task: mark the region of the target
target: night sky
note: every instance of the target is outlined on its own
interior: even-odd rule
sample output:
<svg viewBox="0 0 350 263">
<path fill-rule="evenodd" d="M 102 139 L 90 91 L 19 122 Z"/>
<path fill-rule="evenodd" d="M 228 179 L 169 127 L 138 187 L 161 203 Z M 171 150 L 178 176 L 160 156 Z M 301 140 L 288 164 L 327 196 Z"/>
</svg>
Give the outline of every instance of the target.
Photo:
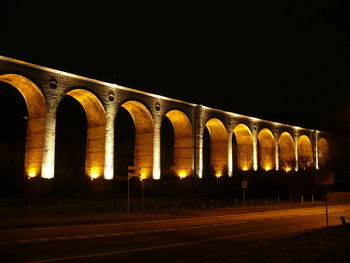
<svg viewBox="0 0 350 263">
<path fill-rule="evenodd" d="M 113 5 L 104 1 L 83 1 L 82 5 L 60 2 L 16 1 L 1 4 L 1 29 L 0 54 L 17 59 L 101 80 L 112 82 L 132 88 L 238 113 L 300 126 L 335 132 L 350 130 L 350 108 L 347 103 L 350 98 L 350 1 L 291 1 L 233 1 L 228 5 L 214 1 L 202 1 L 197 4 L 182 4 L 178 1 L 161 1 L 157 3 L 146 1 L 114 1 Z"/>
</svg>

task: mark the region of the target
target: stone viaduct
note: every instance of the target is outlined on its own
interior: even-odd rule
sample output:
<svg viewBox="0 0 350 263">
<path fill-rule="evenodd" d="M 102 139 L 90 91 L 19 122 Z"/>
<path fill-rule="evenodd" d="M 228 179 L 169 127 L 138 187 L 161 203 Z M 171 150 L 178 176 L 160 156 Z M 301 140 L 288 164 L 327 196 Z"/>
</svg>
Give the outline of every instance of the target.
<svg viewBox="0 0 350 263">
<path fill-rule="evenodd" d="M 114 148 L 115 115 L 122 106 L 131 116 L 135 127 L 135 145 L 134 166 L 139 167 L 141 178 L 156 180 L 161 179 L 161 127 L 163 119 L 168 118 L 173 126 L 174 134 L 174 159 L 173 172 L 181 178 L 190 177 L 200 180 L 203 176 L 203 138 L 204 128 L 208 129 L 210 137 L 210 158 L 212 173 L 218 177 L 223 175 L 234 176 L 234 169 L 245 171 L 270 170 L 282 170 L 286 172 L 305 168 L 320 169 L 330 161 L 330 153 L 331 139 L 329 134 L 316 130 L 312 130 L 255 118 L 224 111 L 161 96 L 52 69 L 0 56 L 0 81 L 11 85 L 22 94 L 26 102 L 28 113 L 25 161 L 25 178 L 40 178 L 41 182 L 55 179 L 55 152 L 56 110 L 63 96 L 70 96 L 79 102 L 84 109 L 87 117 L 87 134 L 85 164 L 85 174 L 92 180 L 99 178 L 107 181 L 114 179 L 114 155 L 118 155 Z"/>
</svg>

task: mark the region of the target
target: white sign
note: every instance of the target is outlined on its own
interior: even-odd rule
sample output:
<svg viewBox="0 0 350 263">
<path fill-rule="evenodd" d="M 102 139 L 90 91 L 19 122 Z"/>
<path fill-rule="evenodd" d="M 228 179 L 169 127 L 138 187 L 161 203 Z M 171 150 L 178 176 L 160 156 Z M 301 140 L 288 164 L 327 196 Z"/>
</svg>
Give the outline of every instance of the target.
<svg viewBox="0 0 350 263">
<path fill-rule="evenodd" d="M 241 182 L 242 186 L 242 189 L 247 189 L 247 181 L 245 180 Z"/>
</svg>

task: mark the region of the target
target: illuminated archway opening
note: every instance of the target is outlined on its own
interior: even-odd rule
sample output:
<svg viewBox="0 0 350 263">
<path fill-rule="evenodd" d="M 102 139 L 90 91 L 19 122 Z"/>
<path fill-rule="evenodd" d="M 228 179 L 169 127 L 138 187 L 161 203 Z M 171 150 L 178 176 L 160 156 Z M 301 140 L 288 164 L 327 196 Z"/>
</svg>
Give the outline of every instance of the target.
<svg viewBox="0 0 350 263">
<path fill-rule="evenodd" d="M 193 154 L 193 141 L 192 126 L 187 116 L 182 112 L 178 110 L 172 110 L 167 112 L 163 120 L 162 125 L 162 172 L 170 172 L 182 178 L 186 177 L 192 174 Z M 165 137 L 168 140 L 164 140 Z M 163 156 L 164 153 L 167 156 Z M 168 122 L 172 125 L 170 126 Z"/>
<path fill-rule="evenodd" d="M 129 114 L 133 120 L 134 128 L 134 156 L 133 163 L 125 164 L 123 165 L 128 165 L 135 166 L 143 179 L 148 179 L 152 178 L 153 158 L 153 121 L 150 113 L 146 107 L 142 103 L 135 101 L 127 101 L 121 105 Z M 114 157 L 118 159 L 118 156 L 124 154 L 121 152 L 115 151 L 116 156 Z M 115 140 L 118 141 L 119 140 L 118 136 L 115 136 Z M 116 166 L 116 172 L 118 169 Z"/>
<path fill-rule="evenodd" d="M 285 171 L 288 172 L 295 169 L 295 146 L 294 141 L 291 135 L 287 132 L 283 132 L 280 136 L 279 141 L 279 156 L 280 168 Z"/>
<path fill-rule="evenodd" d="M 215 175 L 216 177 L 220 177 L 226 173 L 227 173 L 228 157 L 228 135 L 225 127 L 219 119 L 214 118 L 209 120 L 206 124 L 206 128 L 208 131 L 210 138 L 210 172 L 208 173 Z"/>
<path fill-rule="evenodd" d="M 320 138 L 318 142 L 318 159 L 319 167 L 322 168 L 326 166 L 329 162 L 330 160 L 330 156 L 329 145 L 326 139 L 324 138 Z"/>
<path fill-rule="evenodd" d="M 264 170 L 267 171 L 274 169 L 275 165 L 275 141 L 273 135 L 271 131 L 265 128 L 259 132 L 258 137 L 258 145 L 259 151 L 258 149 L 259 159 L 259 167 Z"/>
<path fill-rule="evenodd" d="M 24 164 L 24 169 L 26 177 L 35 177 L 39 176 L 41 172 L 45 127 L 45 101 L 41 90 L 30 80 L 20 75 L 14 74 L 5 74 L 0 76 L 0 81 L 7 83 L 17 89 L 22 95 L 26 102 L 28 114 L 27 121 L 27 130 L 25 151 Z"/>
<path fill-rule="evenodd" d="M 249 129 L 246 125 L 242 124 L 238 124 L 234 129 L 234 134 L 236 138 L 236 149 L 233 149 L 233 151 L 236 151 L 237 168 L 242 171 L 247 171 L 252 169 L 253 165 L 253 140 L 252 135 Z"/>
<path fill-rule="evenodd" d="M 81 89 L 74 89 L 67 93 L 60 102 L 57 113 L 58 117 L 58 123 L 56 127 L 57 134 L 56 139 L 56 165 L 59 170 L 54 172 L 63 179 L 74 180 L 67 178 L 67 173 L 61 170 L 65 169 L 73 174 L 73 171 L 77 171 L 78 175 L 74 175 L 77 183 L 87 176 L 92 180 L 102 177 L 104 172 L 105 142 L 106 118 L 103 106 L 98 98 L 89 91 Z M 71 142 L 73 144 L 77 143 L 77 148 L 81 151 L 76 153 L 77 162 L 75 163 L 66 157 L 71 155 L 69 148 L 73 152 L 76 150 L 68 145 L 69 140 L 75 135 L 77 139 Z M 72 137 L 64 129 L 63 125 L 69 125 L 72 132 Z M 82 165 L 79 157 L 85 150 L 85 157 Z M 64 110 L 64 106 L 73 108 L 71 114 Z M 58 159 L 60 158 L 64 159 L 64 162 Z M 67 138 L 64 142 L 62 138 Z M 63 155 L 65 150 L 66 155 Z"/>
<path fill-rule="evenodd" d="M 298 140 L 298 164 L 300 169 L 305 169 L 311 167 L 313 162 L 312 159 L 312 147 L 310 139 L 305 135 L 302 135 Z"/>
</svg>

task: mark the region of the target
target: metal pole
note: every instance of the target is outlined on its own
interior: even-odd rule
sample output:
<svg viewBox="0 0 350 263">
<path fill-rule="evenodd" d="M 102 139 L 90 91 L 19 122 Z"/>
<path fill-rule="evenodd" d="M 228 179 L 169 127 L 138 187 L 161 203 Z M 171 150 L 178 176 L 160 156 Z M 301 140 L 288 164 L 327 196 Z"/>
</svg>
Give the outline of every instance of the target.
<svg viewBox="0 0 350 263">
<path fill-rule="evenodd" d="M 130 197 L 130 185 L 129 181 L 130 177 L 128 174 L 127 185 L 127 215 L 129 215 L 129 208 L 130 200 L 128 199 L 130 199 L 129 195 Z"/>
<path fill-rule="evenodd" d="M 245 207 L 245 189 L 243 189 L 243 207 Z"/>
<path fill-rule="evenodd" d="M 28 211 L 30 214 L 32 209 L 31 208 L 31 202 L 29 198 L 28 203 Z"/>
<path fill-rule="evenodd" d="M 142 211 L 144 211 L 144 182 L 141 178 L 142 188 Z"/>
<path fill-rule="evenodd" d="M 327 195 L 327 187 L 324 188 L 325 192 L 325 201 L 326 215 L 326 225 L 328 228 L 328 210 Z"/>
</svg>

